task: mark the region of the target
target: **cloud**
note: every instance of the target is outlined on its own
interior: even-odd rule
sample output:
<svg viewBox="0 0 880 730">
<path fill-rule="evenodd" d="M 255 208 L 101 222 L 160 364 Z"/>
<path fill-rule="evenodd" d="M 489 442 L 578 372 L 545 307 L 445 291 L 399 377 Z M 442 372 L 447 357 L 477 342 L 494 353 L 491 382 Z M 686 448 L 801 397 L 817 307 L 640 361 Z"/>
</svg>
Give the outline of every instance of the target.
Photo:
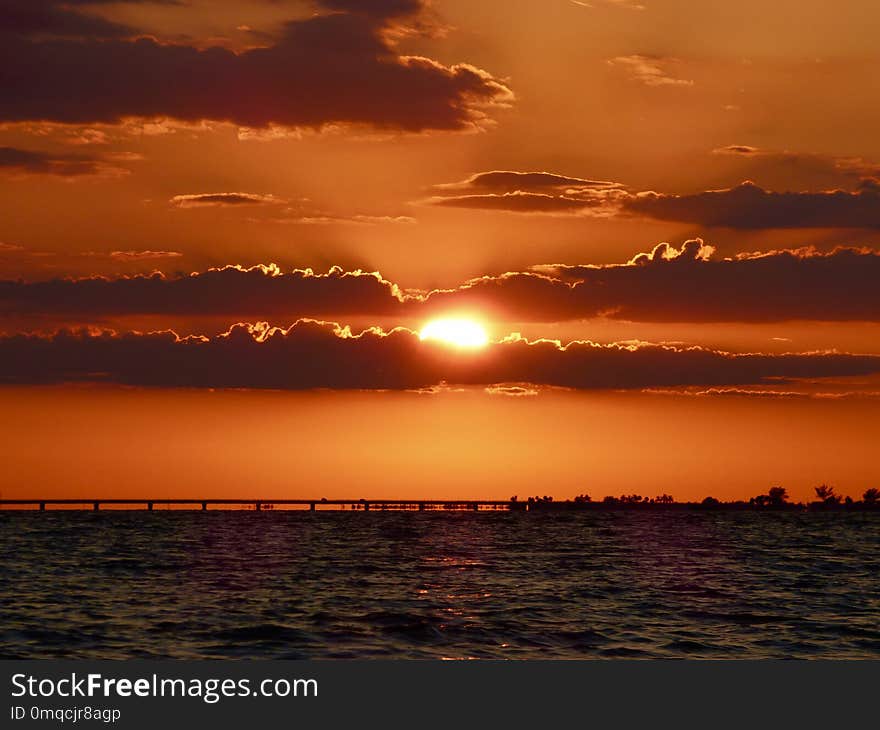
<svg viewBox="0 0 880 730">
<path fill-rule="evenodd" d="M 771 388 L 763 388 L 711 387 L 703 390 L 686 388 L 666 389 L 645 389 L 644 392 L 661 395 L 704 397 L 726 397 L 772 399 L 816 400 L 841 400 L 864 399 L 876 399 L 880 396 L 880 392 L 868 390 L 853 391 L 818 392 L 806 390 L 792 390 L 782 391 Z"/>
<path fill-rule="evenodd" d="M 564 344 L 550 340 L 529 341 L 515 335 L 477 351 L 461 352 L 419 338 L 417 333 L 400 327 L 387 332 L 375 327 L 358 333 L 334 323 L 301 319 L 287 329 L 275 328 L 264 324 L 237 324 L 219 336 L 178 338 L 173 332 L 127 333 L 87 330 L 61 331 L 50 336 L 20 335 L 0 337 L 0 380 L 7 383 L 108 382 L 145 386 L 297 389 L 421 389 L 442 384 L 482 386 L 511 383 L 583 389 L 634 389 L 688 386 L 733 386 L 788 383 L 799 379 L 880 373 L 880 356 L 822 353 L 772 355 L 731 353 L 699 348 L 681 348 L 645 344 L 601 345 L 584 340 Z"/>
<path fill-rule="evenodd" d="M 498 395 L 508 397 L 527 397 L 539 395 L 539 390 L 535 387 L 530 385 L 512 384 L 496 384 L 485 387 L 485 393 L 492 395 Z"/>
<path fill-rule="evenodd" d="M 76 133 L 70 135 L 67 140 L 68 143 L 74 145 L 100 145 L 109 144 L 110 140 L 106 132 L 98 129 L 86 128 Z"/>
<path fill-rule="evenodd" d="M 758 156 L 762 154 L 759 148 L 747 145 L 728 145 L 723 147 L 714 149 L 713 154 L 740 156 L 751 157 Z"/>
<path fill-rule="evenodd" d="M 619 183 L 566 176 L 548 172 L 527 172 L 503 170 L 476 173 L 461 182 L 436 185 L 434 189 L 438 191 L 501 193 L 524 191 L 539 193 L 543 192 L 576 193 L 600 189 L 614 189 L 622 187 Z"/>
<path fill-rule="evenodd" d="M 173 207 L 184 209 L 225 207 L 230 208 L 243 208 L 275 206 L 271 212 L 264 215 L 254 215 L 247 220 L 257 223 L 317 225 L 331 225 L 335 224 L 350 225 L 409 224 L 416 223 L 415 219 L 409 216 L 381 215 L 360 213 L 342 214 L 332 213 L 319 209 L 309 207 L 307 199 L 296 201 L 296 205 L 287 207 L 289 201 L 270 194 L 264 194 L 241 192 L 219 192 L 215 193 L 181 194 L 173 197 L 168 202 Z"/>
<path fill-rule="evenodd" d="M 44 259 L 57 257 L 64 258 L 107 258 L 119 260 L 140 260 L 170 258 L 175 258 L 183 256 L 182 252 L 163 250 L 119 250 L 108 252 L 87 251 L 83 252 L 61 253 L 54 251 L 36 250 L 27 248 L 19 245 L 0 242 L 0 252 L 25 257 L 34 257 Z"/>
<path fill-rule="evenodd" d="M 177 258 L 183 256 L 182 252 L 172 251 L 140 250 L 142 251 L 132 250 L 122 250 L 120 251 L 113 251 L 109 254 L 110 258 L 121 261 L 130 261 L 153 260 L 172 258 Z"/>
<path fill-rule="evenodd" d="M 372 225 L 395 224 L 409 225 L 417 222 L 414 217 L 406 216 L 355 214 L 349 215 L 335 215 L 317 211 L 315 212 L 303 212 L 289 213 L 277 218 L 265 219 L 269 222 L 285 224 L 320 225 Z"/>
<path fill-rule="evenodd" d="M 739 161 L 750 178 L 761 176 L 774 175 L 784 180 L 796 179 L 801 180 L 808 179 L 817 181 L 817 186 L 845 185 L 850 187 L 861 178 L 873 178 L 880 177 L 880 165 L 860 157 L 830 155 L 826 154 L 795 151 L 766 149 L 748 145 L 734 144 L 713 149 L 712 154 Z"/>
<path fill-rule="evenodd" d="M 449 289 L 405 290 L 376 272 L 348 271 L 336 266 L 322 274 L 306 268 L 284 272 L 275 265 L 251 267 L 230 266 L 171 278 L 160 274 L 39 281 L 0 281 L 0 313 L 93 317 L 97 318 L 141 314 L 192 315 L 277 319 L 368 315 L 419 319 L 455 310 L 477 311 L 492 319 L 518 322 L 557 322 L 601 317 L 646 322 L 774 322 L 794 320 L 880 322 L 880 251 L 842 247 L 826 253 L 810 249 L 784 250 L 717 258 L 713 248 L 696 238 L 677 248 L 664 243 L 622 265 L 541 265 L 532 270 L 479 277 Z M 135 252 L 129 258 L 157 256 L 157 252 Z"/>
<path fill-rule="evenodd" d="M 581 7 L 590 9 L 594 8 L 596 4 L 605 5 L 615 7 L 626 8 L 634 10 L 644 10 L 646 6 L 634 0 L 593 0 L 593 2 L 586 2 L 583 0 L 570 0 L 573 4 Z"/>
<path fill-rule="evenodd" d="M 765 190 L 749 180 L 733 188 L 682 195 L 647 192 L 638 193 L 625 199 L 622 206 L 623 211 L 655 219 L 719 227 L 743 229 L 795 228 L 880 228 L 880 182 L 873 178 L 863 179 L 856 191 L 835 190 L 816 192 L 774 192 Z"/>
<path fill-rule="evenodd" d="M 476 174 L 462 181 L 437 185 L 431 188 L 435 195 L 421 203 L 435 206 L 508 211 L 519 213 L 581 214 L 589 212 L 596 215 L 607 213 L 616 198 L 624 193 L 623 185 L 615 182 L 572 177 L 546 172 L 491 171 Z"/>
<path fill-rule="evenodd" d="M 562 211 L 567 212 L 584 210 L 588 205 L 585 201 L 569 197 L 519 191 L 509 193 L 480 195 L 453 196 L 446 198 L 438 198 L 428 201 L 431 205 L 442 207 L 454 207 L 526 213 L 554 213 Z"/>
<path fill-rule="evenodd" d="M 284 273 L 275 265 L 249 267 L 229 266 L 183 276 L 167 277 L 159 273 L 111 278 L 56 279 L 42 282 L 0 281 L 0 313 L 49 313 L 98 317 L 124 314 L 213 315 L 236 317 L 266 317 L 333 316 L 341 313 L 378 314 L 396 314 L 401 312 L 406 296 L 397 286 L 376 273 L 358 271 L 347 272 L 336 266 L 324 274 L 308 269 L 299 269 Z"/>
<path fill-rule="evenodd" d="M 434 196 L 420 203 L 436 206 L 492 210 L 523 214 L 547 214 L 604 217 L 637 217 L 707 226 L 740 229 L 805 228 L 880 228 L 880 181 L 873 177 L 862 177 L 855 190 L 824 190 L 816 192 L 773 192 L 748 181 L 731 188 L 688 194 L 629 191 L 623 183 L 570 177 L 544 172 L 494 171 L 476 174 L 463 181 L 433 186 Z M 719 154 L 755 159 L 785 160 L 790 164 L 810 165 L 817 170 L 851 179 L 867 172 L 880 172 L 876 166 L 859 158 L 830 158 L 775 153 L 775 157 L 756 148 L 744 145 L 732 145 L 714 151 Z"/>
<path fill-rule="evenodd" d="M 731 258 L 716 258 L 712 247 L 697 239 L 686 242 L 678 249 L 664 243 L 622 265 L 584 266 L 540 266 L 537 270 L 477 278 L 458 288 L 431 293 L 426 307 L 470 307 L 491 312 L 493 316 L 511 321 L 559 321 L 603 317 L 640 322 L 773 322 L 793 320 L 834 321 L 880 321 L 880 251 L 843 247 L 824 253 L 811 249 L 785 250 L 741 255 Z"/>
<path fill-rule="evenodd" d="M 284 201 L 271 195 L 237 192 L 221 192 L 215 193 L 181 194 L 171 198 L 169 202 L 172 206 L 183 208 L 206 207 L 232 207 L 254 205 L 280 204 Z"/>
<path fill-rule="evenodd" d="M 364 125 L 377 129 L 412 132 L 474 130 L 488 121 L 490 108 L 507 104 L 514 99 L 505 82 L 467 63 L 445 65 L 425 57 L 402 55 L 393 41 L 402 19 L 422 6 L 413 2 L 321 2 L 322 13 L 287 22 L 271 44 L 238 52 L 219 47 L 198 48 L 190 45 L 166 43 L 148 37 L 132 38 L 123 28 L 81 28 L 35 35 L 22 24 L 0 43 L 0 121 L 19 122 L 36 120 L 74 124 L 120 124 L 132 118 L 147 119 L 167 118 L 190 123 L 213 120 L 255 129 L 276 126 L 318 128 L 331 124 Z M 39 7 L 66 11 L 67 4 L 51 3 Z M 418 30 L 418 16 L 408 26 Z"/>
<path fill-rule="evenodd" d="M 414 16 L 424 10 L 425 3 L 421 0 L 318 0 L 317 4 L 328 10 L 355 13 L 383 19 Z"/>
<path fill-rule="evenodd" d="M 608 65 L 621 69 L 634 80 L 648 86 L 655 87 L 689 87 L 693 85 L 693 81 L 677 77 L 670 73 L 669 67 L 677 63 L 675 59 L 642 55 L 632 55 L 615 57 L 607 61 Z"/>
<path fill-rule="evenodd" d="M 880 176 L 880 165 L 871 162 L 859 157 L 831 155 L 816 153 L 766 149 L 748 145 L 733 144 L 713 149 L 712 153 L 717 155 L 736 156 L 748 158 L 768 160 L 795 165 L 810 166 L 839 172 L 860 177 L 875 177 Z"/>
<path fill-rule="evenodd" d="M 83 154 L 58 153 L 36 150 L 29 150 L 11 147 L 0 147 L 0 169 L 18 174 L 35 175 L 50 175 L 68 178 L 86 176 L 115 176 L 127 174 L 128 170 L 120 167 L 107 156 Z"/>
<path fill-rule="evenodd" d="M 4 262 L 8 270 L 24 267 L 29 271 L 38 270 L 49 272 L 68 269 L 71 265 L 82 266 L 84 260 L 99 262 L 109 262 L 113 264 L 130 265 L 146 262 L 181 258 L 184 254 L 178 251 L 168 250 L 127 250 L 99 251 L 79 251 L 67 252 L 33 249 L 18 245 L 0 242 L 0 261 Z M 17 314 L 14 290 L 17 282 L 0 280 L 0 315 L 9 315 L 13 317 Z M 44 300 L 42 307 L 51 311 L 43 312 L 49 316 L 64 316 L 63 309 L 66 305 L 62 298 L 51 304 Z"/>
<path fill-rule="evenodd" d="M 135 30 L 129 26 L 111 21 L 90 13 L 86 5 L 95 6 L 105 4 L 98 0 L 3 0 L 0 4 L 0 38 L 7 35 L 28 36 L 43 36 L 73 38 L 115 38 L 128 36 L 134 34 Z"/>
</svg>

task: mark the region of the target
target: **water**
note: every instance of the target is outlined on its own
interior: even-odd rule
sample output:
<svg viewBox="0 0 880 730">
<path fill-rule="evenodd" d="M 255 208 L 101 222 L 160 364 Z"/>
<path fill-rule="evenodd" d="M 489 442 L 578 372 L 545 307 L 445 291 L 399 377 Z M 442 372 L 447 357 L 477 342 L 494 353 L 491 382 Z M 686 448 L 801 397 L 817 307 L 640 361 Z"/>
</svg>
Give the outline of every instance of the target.
<svg viewBox="0 0 880 730">
<path fill-rule="evenodd" d="M 541 513 L 67 512 L 0 512 L 0 656 L 7 658 L 415 658 L 880 657 L 880 514 L 633 513 Z"/>
</svg>

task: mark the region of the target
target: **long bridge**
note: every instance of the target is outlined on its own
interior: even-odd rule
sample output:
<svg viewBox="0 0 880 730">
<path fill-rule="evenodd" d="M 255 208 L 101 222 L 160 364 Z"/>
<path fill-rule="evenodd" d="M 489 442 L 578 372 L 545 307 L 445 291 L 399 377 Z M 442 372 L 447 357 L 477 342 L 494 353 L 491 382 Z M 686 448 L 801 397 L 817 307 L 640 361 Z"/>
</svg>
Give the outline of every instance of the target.
<svg viewBox="0 0 880 730">
<path fill-rule="evenodd" d="M 28 499 L 0 499 L 0 510 L 18 507 L 27 507 L 44 511 L 49 507 L 100 510 L 104 507 L 139 509 L 151 511 L 158 506 L 207 510 L 211 507 L 237 507 L 262 511 L 282 507 L 315 510 L 403 510 L 414 511 L 437 510 L 472 511 L 499 510 L 528 510 L 529 502 L 513 500 L 397 500 L 365 499 L 221 499 L 183 499 L 149 498 L 137 499 L 93 498 L 64 499 L 32 498 Z"/>
</svg>

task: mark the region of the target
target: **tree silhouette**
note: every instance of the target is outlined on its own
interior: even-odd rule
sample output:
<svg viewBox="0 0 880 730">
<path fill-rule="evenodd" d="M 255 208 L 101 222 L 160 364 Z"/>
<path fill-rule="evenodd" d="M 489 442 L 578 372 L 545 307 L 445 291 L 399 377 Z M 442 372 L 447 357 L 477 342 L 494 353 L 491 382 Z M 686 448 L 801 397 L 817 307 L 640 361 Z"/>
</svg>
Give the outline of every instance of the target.
<svg viewBox="0 0 880 730">
<path fill-rule="evenodd" d="M 876 488 L 870 488 L 864 492 L 862 497 L 864 504 L 873 506 L 877 505 L 880 500 L 880 491 Z"/>
<path fill-rule="evenodd" d="M 818 499 L 823 503 L 827 505 L 836 505 L 840 503 L 841 497 L 835 494 L 833 487 L 824 483 L 819 486 L 814 488 Z"/>
<path fill-rule="evenodd" d="M 783 506 L 787 503 L 788 497 L 786 489 L 780 486 L 774 486 L 769 491 L 767 496 L 769 505 L 779 507 Z"/>
<path fill-rule="evenodd" d="M 631 495 L 622 495 L 620 498 L 620 502 L 626 504 L 636 504 L 640 503 L 643 499 L 642 495 L 633 494 Z"/>
</svg>

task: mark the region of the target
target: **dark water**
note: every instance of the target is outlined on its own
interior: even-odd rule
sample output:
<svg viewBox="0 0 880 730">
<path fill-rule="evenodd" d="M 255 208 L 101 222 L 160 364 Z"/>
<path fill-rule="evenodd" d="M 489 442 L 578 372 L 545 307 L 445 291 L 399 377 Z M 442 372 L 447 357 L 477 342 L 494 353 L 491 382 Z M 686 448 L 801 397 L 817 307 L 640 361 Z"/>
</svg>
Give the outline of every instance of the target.
<svg viewBox="0 0 880 730">
<path fill-rule="evenodd" d="M 404 657 L 568 658 L 663 657 L 880 657 L 880 514 L 618 513 L 549 514 L 220 512 L 0 513 L 0 655 L 5 658 L 238 657 L 263 658 Z"/>
</svg>

